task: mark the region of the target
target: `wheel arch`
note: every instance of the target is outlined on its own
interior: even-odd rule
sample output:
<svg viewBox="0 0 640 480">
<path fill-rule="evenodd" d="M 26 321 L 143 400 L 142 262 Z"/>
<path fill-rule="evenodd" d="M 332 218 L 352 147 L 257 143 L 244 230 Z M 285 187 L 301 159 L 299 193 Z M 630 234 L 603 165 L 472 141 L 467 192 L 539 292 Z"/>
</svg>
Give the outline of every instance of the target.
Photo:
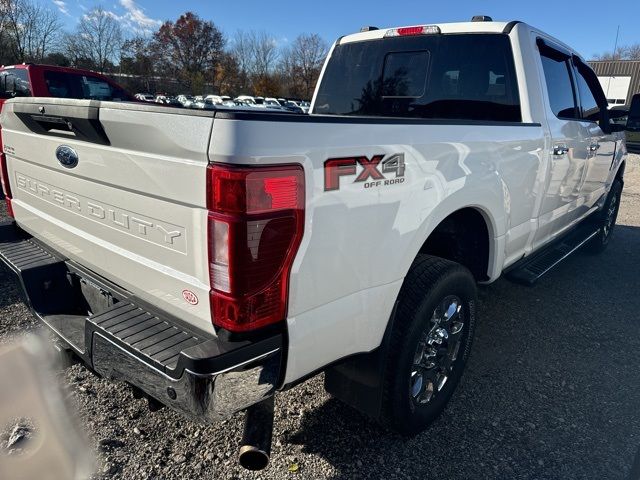
<svg viewBox="0 0 640 480">
<path fill-rule="evenodd" d="M 613 178 L 615 179 L 619 179 L 620 181 L 624 182 L 624 176 L 626 165 L 626 159 L 620 163 L 620 164 Z"/>
<path fill-rule="evenodd" d="M 504 223 L 505 215 L 497 215 L 493 213 L 500 210 L 485 205 L 461 202 L 447 208 L 439 208 L 433 211 L 423 224 L 422 229 L 417 233 L 413 247 L 407 254 L 402 267 L 404 272 L 408 272 L 411 265 L 418 254 L 425 253 L 461 263 L 471 270 L 478 281 L 484 281 L 491 280 L 496 276 L 495 272 L 501 260 L 499 238 L 504 235 L 505 228 Z M 469 256 L 471 252 L 467 250 L 462 258 L 458 258 L 449 250 L 448 254 L 438 247 L 434 248 L 434 236 L 441 236 L 448 223 L 452 222 L 457 227 L 450 233 L 460 235 L 457 245 L 467 245 L 468 236 L 464 234 L 464 220 L 473 219 L 474 225 L 483 227 L 481 233 L 473 229 L 467 230 L 474 240 L 478 240 L 482 249 L 482 263 L 481 268 L 469 264 Z M 501 204 L 502 212 L 504 208 Z"/>
</svg>

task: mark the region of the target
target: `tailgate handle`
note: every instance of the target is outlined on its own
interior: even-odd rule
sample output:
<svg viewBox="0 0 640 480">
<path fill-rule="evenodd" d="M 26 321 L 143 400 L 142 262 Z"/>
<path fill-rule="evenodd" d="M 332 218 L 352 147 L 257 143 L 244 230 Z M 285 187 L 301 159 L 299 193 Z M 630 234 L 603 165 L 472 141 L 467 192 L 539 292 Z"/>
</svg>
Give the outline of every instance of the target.
<svg viewBox="0 0 640 480">
<path fill-rule="evenodd" d="M 98 118 L 99 109 L 91 106 L 80 107 L 61 105 L 44 105 L 15 103 L 13 107 L 16 115 L 30 131 L 42 135 L 69 138 L 109 146 L 110 142 Z"/>
</svg>

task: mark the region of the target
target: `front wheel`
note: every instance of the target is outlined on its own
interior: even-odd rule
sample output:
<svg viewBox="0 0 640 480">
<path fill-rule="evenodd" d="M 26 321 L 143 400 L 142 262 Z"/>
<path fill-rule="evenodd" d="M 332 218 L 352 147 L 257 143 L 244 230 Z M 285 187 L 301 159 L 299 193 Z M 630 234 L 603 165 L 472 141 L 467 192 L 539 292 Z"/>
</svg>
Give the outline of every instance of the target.
<svg viewBox="0 0 640 480">
<path fill-rule="evenodd" d="M 615 179 L 606 200 L 602 211 L 595 215 L 595 226 L 599 227 L 599 233 L 588 243 L 588 248 L 591 253 L 600 253 L 604 251 L 609 244 L 616 222 L 620 204 L 623 187 L 621 180 Z"/>
<path fill-rule="evenodd" d="M 428 426 L 444 409 L 460 380 L 471 346 L 475 323 L 476 283 L 468 269 L 454 262 L 426 255 L 419 255 L 412 265 L 401 290 L 395 315 L 383 380 L 383 405 L 381 422 L 386 426 L 401 433 L 411 435 L 419 432 Z"/>
</svg>

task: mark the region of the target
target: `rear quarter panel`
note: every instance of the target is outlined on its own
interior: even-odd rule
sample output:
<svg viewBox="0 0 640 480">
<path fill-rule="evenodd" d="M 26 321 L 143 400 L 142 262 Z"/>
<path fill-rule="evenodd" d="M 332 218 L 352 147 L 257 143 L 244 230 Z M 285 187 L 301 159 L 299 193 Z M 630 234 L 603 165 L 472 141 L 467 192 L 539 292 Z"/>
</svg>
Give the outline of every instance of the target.
<svg viewBox="0 0 640 480">
<path fill-rule="evenodd" d="M 540 126 L 401 124 L 333 120 L 321 121 L 316 118 L 302 121 L 253 121 L 216 118 L 210 149 L 210 159 L 215 162 L 246 164 L 299 163 L 305 168 L 307 202 L 304 238 L 292 271 L 289 301 L 288 329 L 290 341 L 286 381 L 292 381 L 342 357 L 376 348 L 379 344 L 404 277 L 424 241 L 441 220 L 458 209 L 471 206 L 483 213 L 489 227 L 492 247 L 491 275 L 499 274 L 509 248 L 523 248 L 531 232 L 542 161 L 543 132 Z M 356 176 L 341 176 L 339 190 L 325 191 L 324 161 L 334 158 L 383 155 L 387 158 L 396 154 L 404 155 L 406 169 L 402 183 L 370 185 L 365 182 L 354 182 Z"/>
</svg>

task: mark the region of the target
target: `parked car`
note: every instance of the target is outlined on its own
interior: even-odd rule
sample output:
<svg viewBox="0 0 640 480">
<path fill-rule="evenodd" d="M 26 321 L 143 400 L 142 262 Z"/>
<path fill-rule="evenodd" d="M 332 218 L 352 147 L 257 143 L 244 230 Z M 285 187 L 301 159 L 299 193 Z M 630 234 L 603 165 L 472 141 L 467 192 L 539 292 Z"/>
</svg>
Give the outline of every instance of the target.
<svg viewBox="0 0 640 480">
<path fill-rule="evenodd" d="M 626 144 L 629 151 L 631 152 L 640 154 L 640 94 L 638 94 L 633 97 L 630 108 L 628 112 L 628 117 L 626 125 Z"/>
<path fill-rule="evenodd" d="M 175 97 L 171 96 L 164 96 L 164 98 L 161 102 L 157 102 L 169 106 L 182 108 L 183 106 L 181 102 Z"/>
<path fill-rule="evenodd" d="M 622 125 L 626 125 L 629 109 L 625 106 L 615 106 L 613 107 L 609 106 L 609 115 L 612 122 Z"/>
<path fill-rule="evenodd" d="M 208 110 L 214 110 L 216 105 L 211 98 L 203 98 L 205 99 L 197 100 L 192 106 L 192 108 Z"/>
<path fill-rule="evenodd" d="M 0 107 L 8 98 L 36 96 L 77 99 L 87 99 L 117 101 L 135 101 L 134 97 L 119 85 L 104 75 L 88 70 L 36 64 L 20 64 L 22 65 L 4 66 L 0 67 L 0 75 L 6 87 L 10 87 L 9 91 L 4 91 L 0 103 Z"/>
<path fill-rule="evenodd" d="M 311 105 L 310 102 L 306 101 L 302 101 L 298 103 L 298 105 L 303 111 L 303 113 L 308 113 L 310 109 Z"/>
<path fill-rule="evenodd" d="M 137 93 L 136 95 L 135 93 L 135 98 L 141 101 L 148 102 L 155 102 L 155 96 L 151 94 L 147 93 Z"/>
<path fill-rule="evenodd" d="M 208 95 L 205 97 L 205 101 L 207 99 L 211 100 L 211 101 L 214 105 L 218 105 L 223 103 L 223 98 L 218 95 Z"/>
<path fill-rule="evenodd" d="M 264 103 L 269 106 L 281 106 L 281 104 L 276 98 L 268 97 L 267 97 L 264 99 Z"/>
<path fill-rule="evenodd" d="M 301 114 L 305 113 L 303 109 L 293 101 L 286 101 L 282 103 L 282 107 L 287 110 L 295 113 L 299 113 Z"/>
<path fill-rule="evenodd" d="M 177 100 L 181 103 L 182 106 L 186 108 L 190 108 L 192 105 L 194 101 L 194 96 L 182 94 L 177 96 Z"/>
<path fill-rule="evenodd" d="M 132 102 L 136 99 L 123 88 L 107 77 L 96 72 L 88 70 L 37 64 L 20 64 L 22 65 L 4 66 L 0 67 L 0 113 L 5 102 L 11 98 L 24 97 L 45 97 L 118 101 Z M 0 152 L 2 152 L 2 142 L 0 129 Z M 68 122 L 63 129 L 67 130 L 71 128 Z"/>
<path fill-rule="evenodd" d="M 237 103 L 240 103 L 248 105 L 257 105 L 256 101 L 254 97 L 245 95 L 242 95 L 237 97 L 233 100 Z"/>
<path fill-rule="evenodd" d="M 627 157 L 622 127 L 610 122 L 606 99 L 596 75 L 575 50 L 540 30 L 520 22 L 476 21 L 370 30 L 341 37 L 330 50 L 309 115 L 226 109 L 204 116 L 188 110 L 160 111 L 145 106 L 70 100 L 63 104 L 44 98 L 15 98 L 5 104 L 0 120 L 4 145 L 1 170 L 13 222 L 0 225 L 0 258 L 19 276 L 34 313 L 51 329 L 57 345 L 103 377 L 122 380 L 151 400 L 203 421 L 219 421 L 247 409 L 240 461 L 246 468 L 259 469 L 268 465 L 275 395 L 323 371 L 327 391 L 386 427 L 408 435 L 422 431 L 442 412 L 456 388 L 468 360 L 479 310 L 477 283 L 492 283 L 504 274 L 514 281 L 530 284 L 579 247 L 601 253 L 610 241 L 617 217 Z M 82 125 L 73 136 L 48 127 L 70 118 Z"/>
</svg>

